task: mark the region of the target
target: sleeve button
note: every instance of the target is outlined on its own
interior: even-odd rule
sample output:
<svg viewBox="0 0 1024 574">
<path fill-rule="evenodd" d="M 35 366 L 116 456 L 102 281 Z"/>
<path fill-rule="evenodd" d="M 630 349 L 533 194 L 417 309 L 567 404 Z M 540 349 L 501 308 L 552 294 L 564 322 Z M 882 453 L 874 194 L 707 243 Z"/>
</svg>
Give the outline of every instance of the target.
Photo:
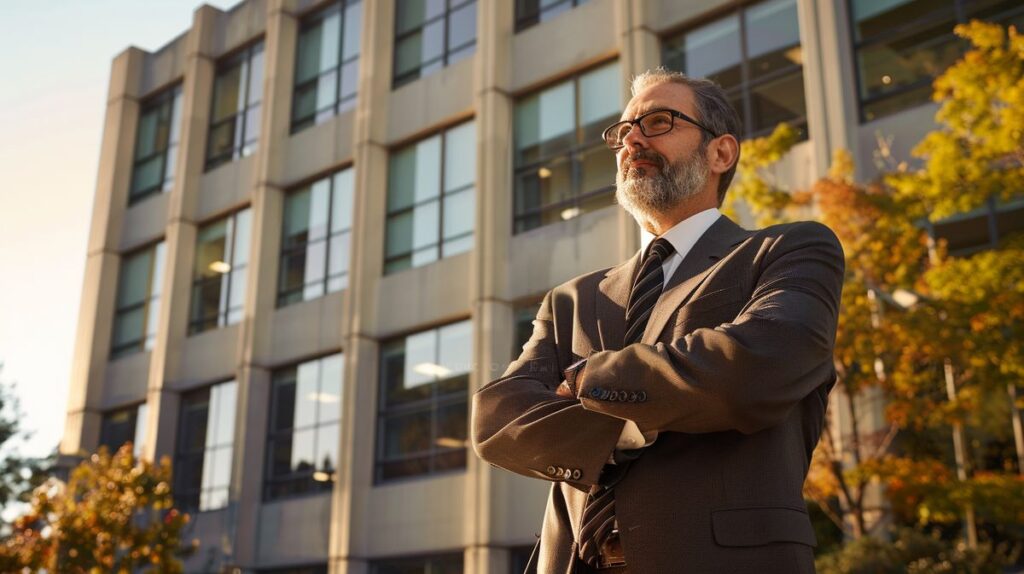
<svg viewBox="0 0 1024 574">
<path fill-rule="evenodd" d="M 644 391 L 640 391 L 638 392 L 638 396 L 637 398 L 638 402 L 645 402 L 647 399 L 647 393 Z"/>
<path fill-rule="evenodd" d="M 578 469 L 574 469 L 572 472 L 572 478 L 575 480 L 579 480 L 581 476 L 581 471 Z"/>
<path fill-rule="evenodd" d="M 553 476 L 556 474 L 556 468 L 553 466 L 549 465 L 546 470 L 547 474 Z"/>
<path fill-rule="evenodd" d="M 592 398 L 597 399 L 601 397 L 602 391 L 603 390 L 598 387 L 594 387 L 590 392 L 591 399 Z"/>
</svg>

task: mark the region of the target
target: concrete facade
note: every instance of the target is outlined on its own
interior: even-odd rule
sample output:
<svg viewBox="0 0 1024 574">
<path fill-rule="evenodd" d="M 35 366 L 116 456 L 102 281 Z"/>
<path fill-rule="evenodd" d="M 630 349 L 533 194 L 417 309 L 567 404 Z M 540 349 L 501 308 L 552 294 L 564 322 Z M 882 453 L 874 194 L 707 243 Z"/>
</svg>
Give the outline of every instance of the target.
<svg viewBox="0 0 1024 574">
<path fill-rule="evenodd" d="M 355 107 L 307 129 L 290 134 L 296 42 L 302 17 L 330 3 L 308 0 L 246 0 L 227 12 L 203 5 L 194 12 L 193 26 L 154 54 L 129 47 L 113 61 L 74 359 L 66 431 L 60 450 L 68 456 L 96 449 L 104 412 L 146 402 L 144 457 L 173 456 L 181 393 L 230 379 L 239 381 L 230 502 L 226 509 L 197 514 L 187 535 L 201 540 L 201 553 L 187 562 L 187 571 L 198 572 L 228 564 L 246 571 L 325 564 L 332 574 L 364 574 L 376 558 L 462 553 L 465 573 L 509 573 L 512 550 L 533 544 L 547 498 L 548 484 L 510 474 L 469 456 L 465 470 L 376 485 L 373 478 L 381 340 L 458 320 L 472 319 L 474 363 L 468 393 L 500 375 L 513 357 L 514 309 L 578 274 L 618 264 L 640 247 L 638 226 L 616 205 L 513 236 L 513 117 L 516 98 L 596 64 L 619 59 L 623 102 L 628 99 L 628 78 L 660 63 L 662 38 L 739 4 L 730 0 L 593 0 L 516 34 L 514 1 L 478 0 L 475 55 L 393 90 L 391 79 L 394 43 L 395 0 L 363 0 L 357 101 Z M 476 123 L 475 249 L 420 267 L 383 275 L 388 157 L 392 148 L 469 119 Z M 862 175 L 870 176 L 876 134 L 899 134 L 892 149 L 901 158 L 930 126 L 934 108 L 929 103 L 869 124 L 860 124 L 847 9 L 843 0 L 797 0 L 809 136 L 777 168 L 781 180 L 800 188 L 825 174 L 835 149 L 852 149 Z M 338 351 L 345 355 L 338 471 L 332 492 L 274 501 L 262 499 L 271 375 L 277 368 Z M 280 308 L 276 306 L 284 193 L 316 177 L 354 166 L 355 194 L 348 288 Z M 247 207 L 252 209 L 252 230 L 244 318 L 237 324 L 188 336 L 188 320 L 197 228 L 216 217 Z M 262 37 L 265 56 L 260 140 L 256 154 L 203 171 L 216 64 L 221 57 Z M 162 239 L 167 247 L 156 339 L 153 349 L 110 360 L 110 343 L 121 254 Z M 128 193 L 140 101 L 178 81 L 183 85 L 181 137 L 172 189 L 129 206 Z"/>
</svg>

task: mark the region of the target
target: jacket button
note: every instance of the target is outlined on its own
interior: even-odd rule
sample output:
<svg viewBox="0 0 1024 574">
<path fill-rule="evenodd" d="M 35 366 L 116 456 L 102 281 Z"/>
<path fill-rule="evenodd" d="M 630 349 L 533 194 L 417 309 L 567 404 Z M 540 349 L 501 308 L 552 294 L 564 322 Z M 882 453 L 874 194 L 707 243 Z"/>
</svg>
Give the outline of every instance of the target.
<svg viewBox="0 0 1024 574">
<path fill-rule="evenodd" d="M 603 390 L 598 387 L 594 387 L 590 392 L 591 399 L 592 398 L 597 399 L 601 397 L 602 391 Z"/>
<path fill-rule="evenodd" d="M 565 471 L 566 470 L 561 467 L 557 467 L 556 472 L 556 477 L 560 477 L 564 476 Z"/>
<path fill-rule="evenodd" d="M 552 466 L 549 465 L 546 470 L 547 474 L 553 476 L 554 476 L 556 472 L 556 467 Z"/>
<path fill-rule="evenodd" d="M 578 469 L 574 469 L 572 472 L 572 479 L 577 480 L 579 480 L 581 476 L 581 471 Z"/>
<path fill-rule="evenodd" d="M 608 398 L 609 401 L 614 401 L 618 400 L 619 392 L 616 390 L 612 390 Z"/>
<path fill-rule="evenodd" d="M 637 401 L 638 393 L 634 391 L 635 392 L 630 392 L 629 396 L 628 397 L 628 402 L 635 402 Z"/>
<path fill-rule="evenodd" d="M 600 397 L 598 397 L 602 400 L 607 400 L 610 393 L 608 390 L 603 390 Z"/>
<path fill-rule="evenodd" d="M 638 394 L 637 400 L 640 402 L 645 402 L 647 399 L 647 393 L 644 391 L 639 391 Z"/>
</svg>

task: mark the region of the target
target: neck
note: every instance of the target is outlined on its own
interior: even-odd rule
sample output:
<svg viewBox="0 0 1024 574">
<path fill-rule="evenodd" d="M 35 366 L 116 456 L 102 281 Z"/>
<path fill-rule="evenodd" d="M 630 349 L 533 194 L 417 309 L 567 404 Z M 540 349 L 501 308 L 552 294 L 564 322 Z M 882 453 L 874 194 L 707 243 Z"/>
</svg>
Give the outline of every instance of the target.
<svg viewBox="0 0 1024 574">
<path fill-rule="evenodd" d="M 696 214 L 711 208 L 718 208 L 717 197 L 710 197 L 705 193 L 688 201 L 683 201 L 672 209 L 657 213 L 646 214 L 637 218 L 638 224 L 650 233 L 657 237 L 662 235 L 680 222 Z"/>
</svg>

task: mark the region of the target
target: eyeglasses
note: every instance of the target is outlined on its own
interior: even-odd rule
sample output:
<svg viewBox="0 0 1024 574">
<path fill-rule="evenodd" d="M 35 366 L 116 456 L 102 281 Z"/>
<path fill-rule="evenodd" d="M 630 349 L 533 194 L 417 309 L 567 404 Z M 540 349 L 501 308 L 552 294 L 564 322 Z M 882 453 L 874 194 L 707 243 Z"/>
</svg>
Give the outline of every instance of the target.
<svg viewBox="0 0 1024 574">
<path fill-rule="evenodd" d="M 603 137 L 607 145 L 613 150 L 618 150 L 625 146 L 623 141 L 634 125 L 639 125 L 642 134 L 646 137 L 653 137 L 670 132 L 674 127 L 674 119 L 679 118 L 705 131 L 715 137 L 719 136 L 696 120 L 681 112 L 669 109 L 660 109 L 648 112 L 632 120 L 625 120 L 613 124 L 604 130 Z"/>
</svg>

